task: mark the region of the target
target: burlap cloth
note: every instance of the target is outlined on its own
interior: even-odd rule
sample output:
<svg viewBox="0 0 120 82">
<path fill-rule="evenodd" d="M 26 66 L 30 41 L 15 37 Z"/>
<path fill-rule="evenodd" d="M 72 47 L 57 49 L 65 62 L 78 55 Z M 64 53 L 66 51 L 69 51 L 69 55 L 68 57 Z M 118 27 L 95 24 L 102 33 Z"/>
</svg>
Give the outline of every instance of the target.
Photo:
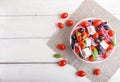
<svg viewBox="0 0 120 82">
<path fill-rule="evenodd" d="M 82 69 L 86 71 L 87 73 L 86 77 L 90 80 L 92 81 L 90 82 L 108 82 L 108 81 L 114 74 L 118 69 L 120 66 L 120 52 L 119 54 L 120 46 L 120 21 L 107 11 L 103 8 L 97 3 L 93 0 L 84 0 L 77 9 L 70 17 L 74 22 L 75 25 L 79 20 L 86 18 L 90 18 L 92 17 L 96 18 L 100 18 L 108 22 L 112 27 L 115 30 L 116 34 L 116 44 L 115 49 L 114 49 L 112 54 L 106 61 L 99 63 L 93 64 L 87 63 L 83 61 L 82 61 L 76 56 L 74 54 L 71 49 L 70 43 L 69 41 L 70 37 L 70 33 L 72 29 L 72 27 L 67 27 L 67 26 L 63 29 L 56 32 L 50 39 L 47 44 L 48 44 L 48 46 L 56 52 L 61 54 L 63 57 L 67 59 L 70 65 L 74 66 L 77 70 L 81 70 Z M 56 45 L 59 43 L 64 43 L 67 47 L 67 49 L 63 51 L 58 50 L 56 47 Z M 101 68 L 102 72 L 102 74 L 98 76 L 96 76 L 93 74 L 93 70 L 97 67 Z"/>
</svg>

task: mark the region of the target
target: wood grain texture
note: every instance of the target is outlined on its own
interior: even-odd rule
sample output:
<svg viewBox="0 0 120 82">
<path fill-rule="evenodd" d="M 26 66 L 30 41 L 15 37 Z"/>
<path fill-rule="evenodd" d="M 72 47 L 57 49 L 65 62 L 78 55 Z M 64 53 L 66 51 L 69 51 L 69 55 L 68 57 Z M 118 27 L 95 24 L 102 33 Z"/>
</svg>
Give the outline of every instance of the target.
<svg viewBox="0 0 120 82">
<path fill-rule="evenodd" d="M 26 64 L 16 65 L 9 64 L 11 65 L 0 65 L 0 82 L 55 82 L 53 81 L 60 82 L 79 82 L 77 81 L 82 82 L 88 82 L 90 81 L 86 78 L 82 78 L 76 77 L 75 73 L 76 71 L 72 66 L 68 65 L 67 66 L 62 68 L 57 66 L 58 65 L 52 64 L 43 64 L 37 65 L 39 64 L 35 65 L 29 64 L 30 65 Z"/>
<path fill-rule="evenodd" d="M 70 82 L 90 82 L 87 78 L 83 77 L 83 78 L 78 77 L 75 75 L 76 71 L 75 68 L 71 67 L 73 66 L 68 65 L 64 67 L 61 68 L 54 64 L 33 64 L 35 65 L 31 64 L 8 64 L 10 65 L 2 64 L 4 65 L 0 65 L 0 82 L 55 82 L 53 81 L 60 82 L 67 82 L 65 81 Z M 119 80 L 120 77 L 119 72 L 120 74 L 120 70 L 118 70 L 118 72 L 111 78 L 109 82 L 120 82 L 120 78 Z"/>
<path fill-rule="evenodd" d="M 0 3 L 0 15 L 53 15 L 58 14 L 64 11 L 66 11 L 70 13 L 73 13 L 75 10 L 80 4 L 82 0 L 60 0 L 59 2 L 56 0 L 34 0 L 36 1 L 32 0 L 1 0 Z M 119 0 L 103 0 L 105 1 L 101 0 L 95 0 L 106 9 L 112 13 L 120 13 L 120 9 Z M 113 6 L 114 4 L 114 8 Z"/>
<path fill-rule="evenodd" d="M 46 44 L 50 36 L 59 29 L 56 28 L 56 23 L 59 21 L 63 22 L 66 20 L 62 20 L 58 17 L 60 13 L 66 11 L 71 15 L 80 4 L 82 0 L 53 0 L 0 0 L 0 82 L 55 82 L 53 81 L 62 82 L 67 82 L 65 81 L 72 82 L 90 82 L 88 79 L 84 78 L 79 78 L 75 76 L 75 74 L 76 70 L 72 67 L 68 65 L 62 68 L 58 67 L 55 63 L 60 59 L 54 59 L 52 56 L 55 52 L 48 48 Z M 118 18 L 120 19 L 120 4 L 119 6 L 120 1 L 118 0 L 96 0 L 98 3 Z M 111 78 L 110 82 L 120 82 L 120 70 L 118 70 L 118 72 Z"/>
<path fill-rule="evenodd" d="M 53 16 L 18 16 L 13 17 L 9 16 L 11 17 L 6 16 L 4 17 L 0 17 L 0 38 L 20 38 L 35 37 L 49 37 L 53 35 L 57 30 L 59 30 L 56 25 L 58 21 L 59 22 L 63 22 L 64 24 L 65 20 L 60 19 L 59 16 L 60 15 L 55 15 Z M 119 19 L 120 19 L 120 15 L 113 15 L 115 16 Z"/>
<path fill-rule="evenodd" d="M 32 39 L 0 39 L 0 62 L 55 62 L 59 60 L 54 58 L 53 57 L 54 52 L 49 48 L 48 48 L 46 44 L 48 40 L 48 38 L 43 38 L 37 39 L 39 38 L 36 38 Z"/>
</svg>

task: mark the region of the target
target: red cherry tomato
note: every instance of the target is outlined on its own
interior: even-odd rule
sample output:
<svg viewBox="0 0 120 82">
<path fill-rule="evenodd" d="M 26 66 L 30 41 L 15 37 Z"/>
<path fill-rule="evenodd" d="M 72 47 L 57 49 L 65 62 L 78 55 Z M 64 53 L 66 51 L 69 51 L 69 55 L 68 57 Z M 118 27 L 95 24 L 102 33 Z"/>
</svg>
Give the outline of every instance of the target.
<svg viewBox="0 0 120 82">
<path fill-rule="evenodd" d="M 90 26 L 90 23 L 87 21 L 82 21 L 81 24 L 82 27 L 86 27 Z"/>
<path fill-rule="evenodd" d="M 93 39 L 97 39 L 99 36 L 98 32 L 97 34 L 96 32 L 93 36 Z"/>
<path fill-rule="evenodd" d="M 60 22 L 57 23 L 58 28 L 62 29 L 63 27 L 64 29 L 64 24 Z"/>
<path fill-rule="evenodd" d="M 98 68 L 96 68 L 93 73 L 97 76 L 101 74 L 101 70 Z"/>
<path fill-rule="evenodd" d="M 67 61 L 66 60 L 62 60 L 58 62 L 58 65 L 62 67 L 66 65 L 67 63 Z"/>
<path fill-rule="evenodd" d="M 89 56 L 88 60 L 91 62 L 94 62 L 96 60 L 91 56 L 93 55 Z"/>
<path fill-rule="evenodd" d="M 86 31 L 87 35 L 88 38 L 90 35 L 88 31 Z"/>
<path fill-rule="evenodd" d="M 67 47 L 63 44 L 59 44 L 58 43 L 57 48 L 61 50 L 65 50 L 66 48 Z"/>
<path fill-rule="evenodd" d="M 82 40 L 82 36 L 78 36 L 77 39 L 78 42 Z"/>
<path fill-rule="evenodd" d="M 100 35 L 104 35 L 104 32 L 101 30 L 100 29 L 97 33 Z"/>
<path fill-rule="evenodd" d="M 82 50 L 84 47 L 84 42 L 82 41 L 80 41 L 78 42 Z"/>
<path fill-rule="evenodd" d="M 73 34 L 76 34 L 78 31 L 78 29 L 77 29 L 73 31 Z"/>
<path fill-rule="evenodd" d="M 90 47 L 92 51 L 94 50 L 95 46 L 91 45 Z"/>
<path fill-rule="evenodd" d="M 73 25 L 73 21 L 71 20 L 67 20 L 66 23 L 68 26 L 72 26 Z"/>
<path fill-rule="evenodd" d="M 98 26 L 101 24 L 102 24 L 102 20 L 97 19 L 93 21 L 93 25 L 97 27 Z"/>
<path fill-rule="evenodd" d="M 104 53 L 102 57 L 105 59 L 110 55 L 106 52 L 105 55 Z"/>
<path fill-rule="evenodd" d="M 109 29 L 108 34 L 110 37 L 114 36 L 115 33 L 114 30 L 110 30 Z"/>
<path fill-rule="evenodd" d="M 75 53 L 79 55 L 80 53 L 80 51 L 78 47 L 75 47 Z"/>
<path fill-rule="evenodd" d="M 68 13 L 65 12 L 61 14 L 61 18 L 63 18 L 63 19 L 68 17 Z"/>
<path fill-rule="evenodd" d="M 108 50 L 112 50 L 114 46 L 111 44 L 108 45 L 110 46 L 106 49 Z"/>
<path fill-rule="evenodd" d="M 86 72 L 82 70 L 79 71 L 75 74 L 80 77 L 84 77 L 86 74 Z"/>
<path fill-rule="evenodd" d="M 88 36 L 87 32 L 82 32 L 82 35 L 86 37 L 88 37 Z"/>
</svg>

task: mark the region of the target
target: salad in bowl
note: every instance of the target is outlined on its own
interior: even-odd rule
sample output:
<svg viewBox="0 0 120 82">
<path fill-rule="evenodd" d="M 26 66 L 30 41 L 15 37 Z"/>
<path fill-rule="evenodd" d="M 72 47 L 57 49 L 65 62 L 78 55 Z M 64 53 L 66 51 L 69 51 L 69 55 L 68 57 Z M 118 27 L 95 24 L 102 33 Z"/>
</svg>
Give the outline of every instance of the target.
<svg viewBox="0 0 120 82">
<path fill-rule="evenodd" d="M 115 32 L 109 24 L 105 21 L 101 19 L 97 18 L 86 18 L 88 19 L 84 19 L 78 22 L 73 28 L 70 35 L 70 44 L 73 51 L 75 55 L 76 55 L 82 60 L 89 63 L 93 63 L 100 62 L 104 60 L 109 57 L 110 57 L 111 54 L 115 46 Z"/>
</svg>

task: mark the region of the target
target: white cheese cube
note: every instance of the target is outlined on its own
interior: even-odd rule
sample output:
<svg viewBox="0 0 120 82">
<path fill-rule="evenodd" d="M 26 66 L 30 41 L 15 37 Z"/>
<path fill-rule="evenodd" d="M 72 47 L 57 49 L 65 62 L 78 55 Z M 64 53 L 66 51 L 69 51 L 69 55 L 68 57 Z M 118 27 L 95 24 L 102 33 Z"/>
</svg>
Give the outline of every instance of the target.
<svg viewBox="0 0 120 82">
<path fill-rule="evenodd" d="M 91 46 L 91 40 L 92 39 L 88 38 L 84 41 L 86 41 L 87 46 Z"/>
<path fill-rule="evenodd" d="M 94 26 L 88 26 L 87 28 L 90 35 L 92 35 L 96 33 L 95 28 Z"/>
<path fill-rule="evenodd" d="M 92 54 L 90 49 L 88 48 L 84 48 L 82 51 L 84 58 L 86 58 L 90 56 Z"/>
<path fill-rule="evenodd" d="M 100 45 L 106 50 L 109 46 L 104 40 L 101 42 L 100 41 Z"/>
</svg>

